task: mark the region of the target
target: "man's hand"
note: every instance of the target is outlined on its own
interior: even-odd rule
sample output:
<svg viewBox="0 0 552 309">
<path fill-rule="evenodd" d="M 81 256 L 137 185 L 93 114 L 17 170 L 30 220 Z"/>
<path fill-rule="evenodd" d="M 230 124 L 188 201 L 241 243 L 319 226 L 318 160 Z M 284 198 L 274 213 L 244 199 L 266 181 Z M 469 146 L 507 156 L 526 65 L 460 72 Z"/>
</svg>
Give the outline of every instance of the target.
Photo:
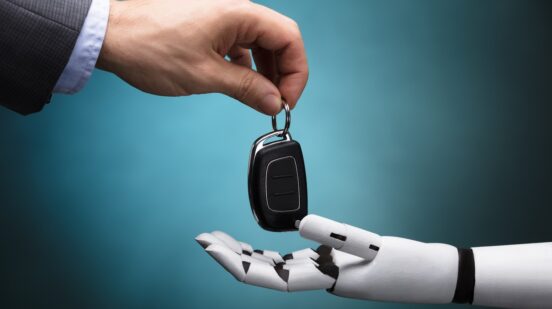
<svg viewBox="0 0 552 309">
<path fill-rule="evenodd" d="M 181 96 L 217 92 L 226 94 L 265 114 L 275 114 L 281 110 L 281 96 L 292 108 L 296 104 L 306 84 L 308 76 L 308 67 L 302 39 L 298 26 L 293 20 L 263 6 L 244 0 L 132 0 L 128 1 L 112 1 L 107 32 L 97 65 L 100 68 L 114 73 L 133 86 L 149 93 L 167 96 Z M 256 65 L 257 72 L 251 69 L 252 64 L 250 50 Z"/>
</svg>

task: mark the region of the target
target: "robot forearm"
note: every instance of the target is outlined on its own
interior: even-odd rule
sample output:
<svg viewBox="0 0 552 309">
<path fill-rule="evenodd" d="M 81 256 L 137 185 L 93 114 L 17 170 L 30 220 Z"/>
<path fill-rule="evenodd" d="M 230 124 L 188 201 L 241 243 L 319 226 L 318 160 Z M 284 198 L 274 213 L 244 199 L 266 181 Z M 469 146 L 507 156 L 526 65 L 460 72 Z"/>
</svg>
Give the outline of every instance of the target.
<svg viewBox="0 0 552 309">
<path fill-rule="evenodd" d="M 475 271 L 475 282 L 473 304 L 497 307 L 512 308 L 552 308 L 552 243 L 528 244 L 473 248 Z"/>
</svg>

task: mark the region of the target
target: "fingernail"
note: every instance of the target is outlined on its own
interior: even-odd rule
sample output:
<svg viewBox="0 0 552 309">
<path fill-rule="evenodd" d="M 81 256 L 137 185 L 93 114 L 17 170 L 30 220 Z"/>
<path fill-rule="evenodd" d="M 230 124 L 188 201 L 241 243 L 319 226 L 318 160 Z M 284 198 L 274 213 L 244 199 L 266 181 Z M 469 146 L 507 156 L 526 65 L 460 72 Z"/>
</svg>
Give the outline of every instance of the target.
<svg viewBox="0 0 552 309">
<path fill-rule="evenodd" d="M 267 114 L 272 115 L 276 114 L 281 108 L 281 98 L 278 96 L 271 94 L 269 94 L 263 98 L 258 106 L 258 107 L 262 112 Z"/>
</svg>

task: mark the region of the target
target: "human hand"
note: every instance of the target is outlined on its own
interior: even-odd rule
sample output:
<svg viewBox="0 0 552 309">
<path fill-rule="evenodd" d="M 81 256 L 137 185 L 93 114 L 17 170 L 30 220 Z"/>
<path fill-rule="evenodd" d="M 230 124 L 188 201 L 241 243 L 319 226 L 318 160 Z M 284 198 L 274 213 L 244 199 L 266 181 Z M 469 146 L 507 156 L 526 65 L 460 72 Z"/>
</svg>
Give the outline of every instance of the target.
<svg viewBox="0 0 552 309">
<path fill-rule="evenodd" d="M 314 215 L 308 215 L 300 223 L 299 230 L 302 237 L 318 242 L 322 244 L 317 250 L 305 249 L 282 256 L 277 252 L 265 250 L 253 250 L 250 245 L 239 241 L 220 231 L 200 234 L 195 240 L 219 263 L 238 280 L 248 284 L 284 291 L 295 291 L 325 289 L 338 296 L 385 301 L 419 303 L 449 303 L 453 298 L 456 285 L 458 265 L 458 252 L 455 247 L 443 244 L 428 244 L 396 237 L 385 237 L 348 225 Z"/>
<path fill-rule="evenodd" d="M 131 0 L 127 1 L 112 1 L 107 31 L 98 62 L 97 67 L 114 73 L 133 86 L 149 93 L 167 96 L 181 96 L 217 92 L 228 95 L 263 113 L 272 115 L 280 112 L 282 96 L 293 109 L 307 83 L 308 69 L 304 46 L 298 26 L 293 20 L 263 6 L 243 0 Z M 257 72 L 251 69 L 252 64 L 250 50 L 257 68 Z"/>
</svg>

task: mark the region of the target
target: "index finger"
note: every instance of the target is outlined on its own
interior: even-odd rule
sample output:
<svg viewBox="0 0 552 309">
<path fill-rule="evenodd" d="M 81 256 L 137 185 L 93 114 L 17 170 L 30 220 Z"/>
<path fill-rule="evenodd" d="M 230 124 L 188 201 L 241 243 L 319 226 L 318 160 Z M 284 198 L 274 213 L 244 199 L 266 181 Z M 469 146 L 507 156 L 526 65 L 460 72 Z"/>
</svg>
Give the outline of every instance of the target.
<svg viewBox="0 0 552 309">
<path fill-rule="evenodd" d="M 305 87 L 308 79 L 308 67 L 306 54 L 303 40 L 297 23 L 291 19 L 268 8 L 257 4 L 251 3 L 253 9 L 249 10 L 249 14 L 254 14 L 248 18 L 244 18 L 245 26 L 246 31 L 238 32 L 236 44 L 251 45 L 274 52 L 276 56 L 276 68 L 278 72 L 280 80 L 277 86 L 281 94 L 292 109 L 295 106 Z"/>
</svg>

